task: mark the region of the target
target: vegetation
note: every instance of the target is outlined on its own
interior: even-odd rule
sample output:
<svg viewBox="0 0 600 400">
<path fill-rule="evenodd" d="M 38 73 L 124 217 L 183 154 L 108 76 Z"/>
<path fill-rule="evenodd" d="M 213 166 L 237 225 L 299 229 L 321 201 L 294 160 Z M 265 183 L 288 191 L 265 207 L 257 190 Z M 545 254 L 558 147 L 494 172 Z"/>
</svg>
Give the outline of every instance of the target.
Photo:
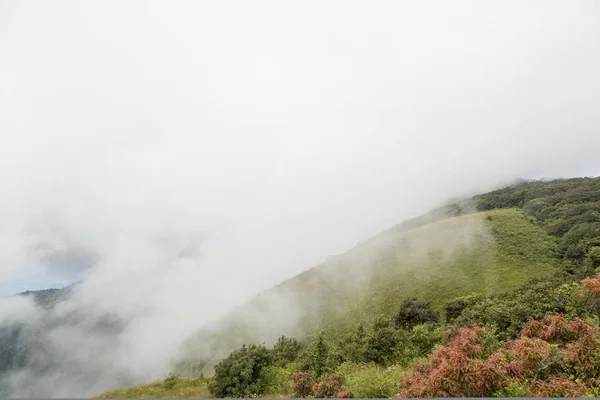
<svg viewBox="0 0 600 400">
<path fill-rule="evenodd" d="M 580 178 L 566 180 L 525 182 L 459 202 L 399 225 L 326 264 L 306 272 L 271 290 L 301 292 L 307 300 L 300 304 L 306 316 L 297 332 L 302 341 L 281 336 L 272 347 L 263 349 L 259 372 L 247 373 L 232 380 L 259 389 L 236 391 L 237 396 L 253 394 L 271 397 L 369 397 L 373 398 L 406 397 L 597 397 L 600 393 L 600 292 L 600 244 L 600 178 Z M 232 396 L 214 388 L 231 386 L 232 373 L 215 373 L 210 386 L 215 397 Z M 237 338 L 249 342 L 253 335 L 251 325 L 247 326 Z M 230 357 L 237 359 L 239 354 L 234 351 Z"/>
<path fill-rule="evenodd" d="M 216 397 L 246 397 L 264 394 L 266 388 L 266 384 L 263 373 L 265 368 L 272 362 L 272 356 L 269 350 L 263 346 L 249 345 L 237 350 L 232 353 L 215 367 L 215 379 L 210 385 L 210 390 L 214 393 Z"/>
<path fill-rule="evenodd" d="M 400 310 L 395 319 L 396 329 L 405 328 L 413 328 L 414 326 L 426 323 L 438 323 L 440 319 L 440 313 L 431 309 L 429 301 L 420 300 L 416 298 L 412 298 L 404 301 L 401 305 Z"/>
<path fill-rule="evenodd" d="M 210 380 L 203 377 L 203 376 L 196 378 L 184 380 L 170 376 L 163 381 L 159 381 L 149 384 L 108 392 L 95 397 L 98 398 L 165 398 L 169 397 L 174 398 L 209 398 L 214 397 L 208 387 Z"/>
</svg>

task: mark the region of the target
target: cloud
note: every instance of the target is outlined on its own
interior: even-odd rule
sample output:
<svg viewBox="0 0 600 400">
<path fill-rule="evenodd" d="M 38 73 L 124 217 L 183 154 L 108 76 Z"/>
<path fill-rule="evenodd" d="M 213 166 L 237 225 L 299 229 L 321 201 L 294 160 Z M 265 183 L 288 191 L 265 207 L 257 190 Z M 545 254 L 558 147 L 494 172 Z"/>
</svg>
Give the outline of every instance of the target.
<svg viewBox="0 0 600 400">
<path fill-rule="evenodd" d="M 79 308 L 118 315 L 133 321 L 120 335 L 109 360 L 137 380 L 163 373 L 165 361 L 186 334 L 257 293 L 409 217 L 418 215 L 448 198 L 490 189 L 519 177 L 598 175 L 600 142 L 597 105 L 600 98 L 598 5 L 594 2 L 412 2 L 379 2 L 371 4 L 340 2 L 159 2 L 13 2 L 0 5 L 0 184 L 4 195 L 0 201 L 0 280 L 12 279 L 28 267 L 86 277 L 73 303 L 65 305 L 65 314 Z M 106 387 L 65 386 L 64 396 L 76 396 Z M 81 326 L 65 336 L 80 339 Z"/>
</svg>

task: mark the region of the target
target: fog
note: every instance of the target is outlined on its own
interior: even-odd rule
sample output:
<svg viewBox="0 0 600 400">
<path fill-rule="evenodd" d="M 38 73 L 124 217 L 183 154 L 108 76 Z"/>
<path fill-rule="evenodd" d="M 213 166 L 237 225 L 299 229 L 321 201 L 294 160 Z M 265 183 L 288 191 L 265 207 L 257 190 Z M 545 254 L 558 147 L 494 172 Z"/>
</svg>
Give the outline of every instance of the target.
<svg viewBox="0 0 600 400">
<path fill-rule="evenodd" d="M 595 1 L 410 2 L 222 1 L 216 2 L 98 1 L 14 2 L 0 2 L 0 281 L 8 282 L 23 276 L 47 275 L 64 282 L 83 280 L 72 301 L 57 306 L 59 317 L 77 309 L 93 319 L 109 313 L 131 322 L 118 336 L 103 340 L 85 335 L 85 326 L 75 325 L 67 331 L 48 331 L 55 356 L 98 372 L 97 380 L 68 380 L 68 374 L 55 373 L 22 390 L 27 369 L 11 377 L 16 394 L 52 396 L 88 396 L 116 386 L 111 368 L 138 383 L 166 374 L 174 351 L 189 334 L 252 296 L 404 220 L 430 210 L 446 200 L 499 187 L 520 178 L 599 175 L 600 127 L 597 112 L 600 101 L 600 6 Z M 1 320 L 38 318 L 32 303 L 1 300 Z"/>
</svg>

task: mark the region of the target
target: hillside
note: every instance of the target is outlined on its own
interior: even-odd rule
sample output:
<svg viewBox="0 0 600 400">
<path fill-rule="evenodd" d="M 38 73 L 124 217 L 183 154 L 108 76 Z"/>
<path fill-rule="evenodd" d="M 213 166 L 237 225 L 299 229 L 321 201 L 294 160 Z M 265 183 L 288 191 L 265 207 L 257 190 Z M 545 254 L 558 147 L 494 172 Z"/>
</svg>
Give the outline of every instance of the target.
<svg viewBox="0 0 600 400">
<path fill-rule="evenodd" d="M 212 375 L 218 362 L 243 345 L 265 342 L 269 347 L 282 335 L 298 337 L 303 345 L 298 361 L 276 371 L 282 382 L 267 387 L 266 396 L 292 396 L 289 376 L 300 368 L 312 368 L 306 358 L 324 338 L 338 362 L 332 371 L 344 372 L 346 386 L 361 397 L 377 392 L 366 381 L 373 380 L 384 386 L 382 397 L 388 397 L 396 393 L 401 371 L 413 364 L 403 356 L 393 356 L 403 367 L 385 367 L 389 362 L 382 359 L 370 367 L 351 352 L 363 325 L 373 336 L 384 331 L 405 300 L 415 297 L 429 302 L 432 309 L 441 313 L 443 325 L 449 326 L 473 323 L 496 326 L 499 338 L 514 337 L 529 318 L 542 318 L 551 312 L 566 312 L 562 287 L 591 275 L 600 263 L 600 178 L 579 178 L 565 180 L 525 182 L 465 200 L 403 223 L 352 249 L 296 276 L 262 293 L 224 319 L 216 329 L 199 333 L 186 344 L 182 352 L 186 356 L 177 371 L 183 375 Z M 178 396 L 187 397 L 183 391 L 176 395 L 164 381 L 108 393 L 102 397 Z M 407 359 L 426 356 L 441 339 L 439 331 L 424 327 L 428 344 Z M 196 387 L 195 392 L 207 393 L 208 382 L 203 380 L 177 380 L 176 387 Z M 416 333 L 409 330 L 403 346 L 410 349 Z"/>
<path fill-rule="evenodd" d="M 210 342 L 210 351 L 216 355 L 213 360 L 203 360 L 193 372 L 199 371 L 208 376 L 213 374 L 214 360 L 225 356 L 245 343 L 272 343 L 281 335 L 309 338 L 322 328 L 329 337 L 337 337 L 358 323 L 368 324 L 378 314 L 393 315 L 404 300 L 413 296 L 429 300 L 434 308 L 440 310 L 445 303 L 455 297 L 472 294 L 489 294 L 514 288 L 531 276 L 556 272 L 559 268 L 556 243 L 543 229 L 531 222 L 522 210 L 511 208 L 451 217 L 406 230 L 390 230 L 342 255 L 307 271 L 257 296 L 228 320 L 226 326 L 212 335 L 201 335 L 191 340 L 185 352 L 201 359 Z"/>
</svg>

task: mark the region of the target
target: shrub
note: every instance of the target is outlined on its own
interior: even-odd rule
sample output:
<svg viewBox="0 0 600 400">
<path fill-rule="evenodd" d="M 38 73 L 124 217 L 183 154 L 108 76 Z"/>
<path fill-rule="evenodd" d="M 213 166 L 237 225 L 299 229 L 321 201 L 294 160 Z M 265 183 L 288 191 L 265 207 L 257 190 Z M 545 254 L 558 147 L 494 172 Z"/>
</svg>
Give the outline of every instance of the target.
<svg viewBox="0 0 600 400">
<path fill-rule="evenodd" d="M 314 381 L 311 378 L 310 374 L 306 372 L 299 372 L 292 375 L 291 378 L 293 382 L 293 394 L 295 397 L 302 398 L 311 396 L 317 398 L 348 398 L 352 397 L 352 392 L 349 390 L 342 387 L 343 379 L 342 375 L 338 373 L 328 374 L 323 374 L 318 380 Z"/>
<path fill-rule="evenodd" d="M 571 303 L 572 295 L 566 292 L 560 292 L 564 284 L 573 280 L 573 278 L 565 275 L 556 275 L 558 276 L 531 278 L 515 290 L 478 300 L 468 305 L 455 320 L 452 325 L 466 327 L 476 324 L 482 326 L 494 326 L 501 340 L 519 337 L 521 330 L 529 319 L 543 319 L 546 315 L 566 312 Z"/>
<path fill-rule="evenodd" d="M 489 362 L 482 360 L 483 348 L 479 341 L 485 336 L 486 328 L 475 326 L 471 328 L 461 328 L 446 346 L 439 347 L 432 355 L 427 366 L 422 363 L 417 363 L 409 374 L 401 378 L 399 386 L 401 397 L 480 397 L 488 395 L 503 387 L 505 376 L 505 370 L 500 362 L 502 355 L 498 354 L 490 358 Z"/>
<path fill-rule="evenodd" d="M 480 299 L 481 296 L 471 295 L 467 296 L 459 297 L 446 303 L 444 306 L 445 321 L 448 323 L 452 322 L 461 315 L 464 309 L 468 306 L 473 304 Z"/>
<path fill-rule="evenodd" d="M 530 320 L 524 328 L 519 339 L 507 341 L 500 349 L 489 329 L 481 327 L 461 328 L 454 332 L 447 330 L 447 344 L 439 347 L 431 356 L 427 365 L 423 363 L 416 364 L 410 373 L 402 377 L 399 386 L 401 397 L 480 397 L 494 394 L 523 393 L 526 389 L 529 397 L 578 396 L 587 393 L 600 374 L 600 341 L 598 337 L 598 327 L 577 318 L 571 321 L 560 315 L 547 316 L 543 321 Z"/>
<path fill-rule="evenodd" d="M 261 345 L 244 346 L 240 349 L 235 351 L 215 366 L 215 373 L 214 380 L 209 387 L 215 396 L 219 398 L 230 397 L 247 397 L 253 394 L 263 394 L 265 389 L 265 383 L 261 375 L 262 371 L 271 361 L 271 353 L 267 348 Z"/>
<path fill-rule="evenodd" d="M 297 398 L 302 398 L 310 396 L 312 393 L 312 387 L 313 383 L 310 374 L 307 372 L 299 372 L 291 375 L 291 379 L 293 383 L 293 396 Z"/>
<path fill-rule="evenodd" d="M 439 312 L 435 311 L 430 308 L 430 302 L 423 300 L 419 300 L 415 298 L 405 300 L 401 305 L 400 309 L 395 319 L 396 328 L 399 329 L 403 328 L 408 329 L 420 324 L 429 323 L 438 323 L 440 319 L 440 315 Z"/>
<path fill-rule="evenodd" d="M 171 389 L 179 382 L 179 378 L 175 375 L 174 374 L 170 374 L 163 382 L 163 387 L 166 389 Z"/>
<path fill-rule="evenodd" d="M 288 338 L 284 336 L 281 336 L 273 347 L 272 351 L 273 355 L 273 360 L 276 365 L 282 366 L 297 359 L 302 349 L 302 346 L 300 342 L 294 338 Z"/>
<path fill-rule="evenodd" d="M 548 398 L 557 397 L 586 397 L 588 390 L 585 384 L 573 382 L 565 377 L 553 377 L 547 381 L 537 380 L 533 380 L 530 385 L 526 397 Z"/>
<path fill-rule="evenodd" d="M 347 389 L 342 388 L 343 376 L 338 373 L 334 373 L 329 375 L 324 374 L 320 378 L 312 387 L 312 393 L 315 398 L 348 398 L 352 397 L 352 393 Z"/>
</svg>

